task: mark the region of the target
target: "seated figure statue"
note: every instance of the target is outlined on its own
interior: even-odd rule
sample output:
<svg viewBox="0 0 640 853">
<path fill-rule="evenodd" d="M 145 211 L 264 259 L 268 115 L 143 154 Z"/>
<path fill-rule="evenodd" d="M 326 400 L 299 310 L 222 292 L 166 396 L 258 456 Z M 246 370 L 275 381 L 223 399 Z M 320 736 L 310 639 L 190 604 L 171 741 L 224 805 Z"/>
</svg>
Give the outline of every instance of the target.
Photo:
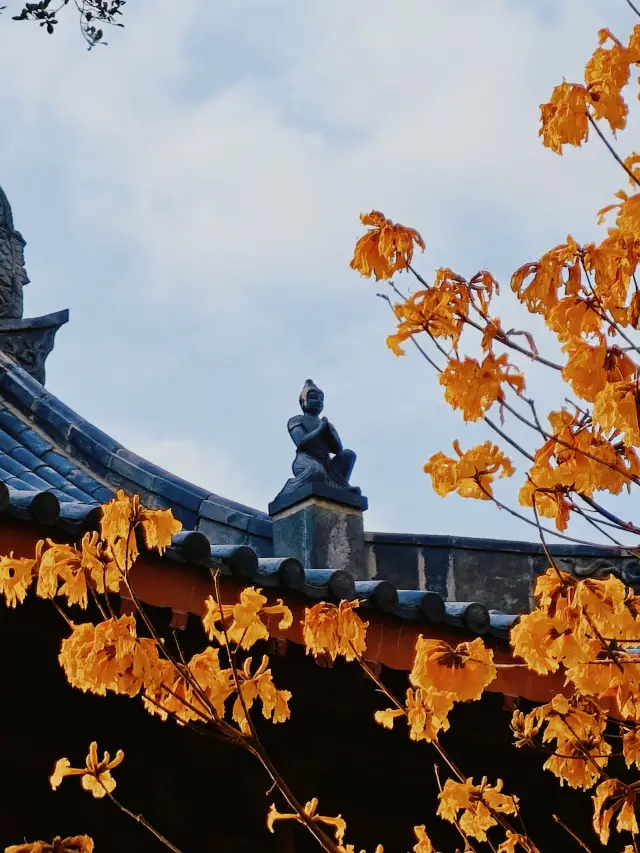
<svg viewBox="0 0 640 853">
<path fill-rule="evenodd" d="M 320 417 L 324 404 L 324 394 L 309 378 L 303 387 L 299 400 L 303 414 L 292 417 L 287 424 L 288 430 L 297 448 L 297 452 L 292 467 L 294 477 L 288 480 L 278 496 L 279 498 L 294 491 L 308 483 L 321 483 L 360 494 L 360 488 L 349 485 L 349 479 L 357 457 L 354 451 L 343 448 L 342 443 L 335 427 L 324 417 Z"/>
</svg>

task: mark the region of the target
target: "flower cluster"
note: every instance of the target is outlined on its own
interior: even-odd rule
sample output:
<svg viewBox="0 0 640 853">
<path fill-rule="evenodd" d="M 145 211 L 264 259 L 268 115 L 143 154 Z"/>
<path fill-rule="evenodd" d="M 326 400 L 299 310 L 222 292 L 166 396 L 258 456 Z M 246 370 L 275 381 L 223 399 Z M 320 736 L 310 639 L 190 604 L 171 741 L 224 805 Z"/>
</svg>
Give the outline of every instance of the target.
<svg viewBox="0 0 640 853">
<path fill-rule="evenodd" d="M 352 661 L 366 651 L 366 631 L 369 624 L 362 621 L 355 611 L 360 604 L 358 600 L 348 601 L 343 599 L 337 606 L 328 602 L 320 602 L 311 608 L 306 608 L 303 626 L 303 637 L 307 653 L 311 653 L 315 656 L 325 655 L 332 661 L 342 655 L 346 661 Z"/>
</svg>

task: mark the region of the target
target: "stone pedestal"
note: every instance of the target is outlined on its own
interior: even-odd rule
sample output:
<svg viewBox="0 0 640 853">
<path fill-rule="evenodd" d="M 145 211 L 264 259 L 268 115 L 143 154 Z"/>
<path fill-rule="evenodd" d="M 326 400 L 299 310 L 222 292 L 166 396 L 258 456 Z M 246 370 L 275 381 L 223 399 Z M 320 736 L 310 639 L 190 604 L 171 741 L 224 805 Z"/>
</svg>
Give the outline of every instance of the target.
<svg viewBox="0 0 640 853">
<path fill-rule="evenodd" d="M 367 499 L 355 493 L 322 484 L 310 483 L 300 489 L 274 501 L 269 506 L 269 512 L 273 520 L 274 557 L 296 557 L 306 570 L 323 569 L 348 571 L 356 580 L 366 580 L 363 513 L 368 507 Z"/>
</svg>

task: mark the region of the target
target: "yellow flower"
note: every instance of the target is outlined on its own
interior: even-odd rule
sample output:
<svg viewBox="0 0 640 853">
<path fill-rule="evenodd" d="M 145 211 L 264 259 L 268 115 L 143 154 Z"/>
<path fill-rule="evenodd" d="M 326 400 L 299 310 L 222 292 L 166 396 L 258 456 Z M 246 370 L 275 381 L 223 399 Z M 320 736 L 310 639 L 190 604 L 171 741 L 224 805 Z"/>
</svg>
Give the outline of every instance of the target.
<svg viewBox="0 0 640 853">
<path fill-rule="evenodd" d="M 506 383 L 511 386 L 517 394 L 521 394 L 524 388 L 524 378 L 520 372 L 508 363 L 506 354 L 496 357 L 490 352 L 485 355 L 481 365 L 476 359 L 467 357 L 463 360 L 450 358 L 446 369 L 440 374 L 439 383 L 446 387 L 445 398 L 453 409 L 462 409 L 464 421 L 476 421 L 482 419 L 494 402 L 503 399 L 502 383 Z"/>
<path fill-rule="evenodd" d="M 640 731 L 635 727 L 625 732 L 623 739 L 623 754 L 628 768 L 634 763 L 640 769 Z"/>
<path fill-rule="evenodd" d="M 510 725 L 515 738 L 515 746 L 519 748 L 526 745 L 530 746 L 534 745 L 533 739 L 538 734 L 541 724 L 538 716 L 537 709 L 525 715 L 522 711 L 516 709 L 513 713 Z"/>
<path fill-rule="evenodd" d="M 355 845 L 349 844 L 344 845 L 338 845 L 338 853 L 356 853 Z M 380 844 L 376 846 L 374 853 L 384 853 L 384 848 Z M 360 850 L 359 853 L 366 853 L 366 850 Z M 623 851 L 623 853 L 627 853 L 627 851 Z M 630 852 L 633 853 L 633 851 Z"/>
<path fill-rule="evenodd" d="M 594 805 L 593 826 L 603 845 L 608 845 L 610 833 L 610 821 L 617 810 L 618 813 L 616 827 L 619 832 L 628 831 L 637 834 L 639 830 L 635 814 L 635 792 L 630 788 L 617 779 L 609 779 L 598 785 L 593 799 Z"/>
<path fill-rule="evenodd" d="M 62 641 L 59 660 L 71 685 L 85 691 L 89 691 L 98 695 L 105 695 L 108 690 L 130 696 L 136 695 L 142 687 L 153 682 L 159 663 L 159 658 L 155 640 L 137 637 L 135 618 L 129 614 L 116 619 L 112 618 L 95 625 L 88 623 L 75 625 L 70 636 Z"/>
<path fill-rule="evenodd" d="M 347 661 L 351 661 L 366 651 L 366 630 L 369 624 L 362 621 L 355 610 L 360 604 L 359 600 L 349 601 L 343 600 L 337 606 L 327 602 L 320 602 L 311 608 L 305 608 L 305 616 L 303 624 L 303 637 L 307 653 L 311 653 L 315 656 L 326 654 L 333 661 L 339 656 L 344 656 Z"/>
<path fill-rule="evenodd" d="M 457 347 L 464 325 L 464 320 L 468 313 L 470 302 L 470 283 L 449 269 L 439 269 L 433 286 L 410 295 L 403 303 L 394 306 L 394 312 L 398 320 L 397 333 L 387 338 L 387 344 L 398 357 L 405 354 L 400 345 L 412 335 L 426 331 L 433 337 L 439 339 L 450 339 L 453 345 Z"/>
<path fill-rule="evenodd" d="M 449 727 L 447 716 L 454 704 L 454 697 L 452 693 L 439 692 L 430 688 L 426 690 L 421 688 L 415 690 L 408 688 L 406 702 L 406 710 L 390 708 L 375 712 L 374 719 L 385 728 L 392 729 L 395 721 L 398 717 L 406 716 L 410 729 L 410 738 L 415 741 L 424 740 L 430 742 L 436 739 L 439 731 L 446 731 Z"/>
<path fill-rule="evenodd" d="M 182 723 L 210 719 L 215 715 L 223 719 L 225 715 L 225 701 L 236 692 L 232 668 L 222 668 L 219 661 L 219 650 L 209 646 L 204 651 L 193 656 L 186 666 L 198 685 L 199 690 L 194 690 L 183 673 L 166 660 L 160 660 L 158 665 L 153 671 L 153 678 L 147 680 L 143 697 L 143 704 L 149 713 L 157 715 L 166 720 L 170 714 Z M 202 693 L 207 701 L 202 699 Z"/>
<path fill-rule="evenodd" d="M 515 853 L 516 848 L 519 844 L 528 853 L 539 853 L 538 849 L 533 844 L 529 838 L 520 834 L 507 830 L 506 833 L 506 839 L 497 849 L 497 853 Z"/>
<path fill-rule="evenodd" d="M 332 827 L 337 843 L 342 844 L 346 830 L 346 821 L 339 815 L 336 817 L 330 817 L 317 814 L 318 800 L 315 798 L 306 803 L 303 809 L 305 815 L 315 823 L 323 824 Z M 267 827 L 270 832 L 274 832 L 273 827 L 276 821 L 283 820 L 292 820 L 302 823 L 301 817 L 296 813 L 279 813 L 272 803 L 267 818 Z"/>
<path fill-rule="evenodd" d="M 593 273 L 593 291 L 605 310 L 610 312 L 618 323 L 635 325 L 632 318 L 632 312 L 627 318 L 621 309 L 626 303 L 630 283 L 638 263 L 639 245 L 638 234 L 634 231 L 629 233 L 619 228 L 609 228 L 607 237 L 598 245 L 590 244 L 584 247 L 584 266 L 587 271 Z M 618 204 L 609 209 L 619 208 Z M 630 309 L 634 303 L 633 298 Z"/>
<path fill-rule="evenodd" d="M 462 811 L 459 821 L 460 828 L 468 835 L 481 841 L 487 840 L 486 830 L 497 823 L 492 813 L 517 814 L 518 797 L 502 794 L 502 780 L 498 780 L 495 786 L 489 785 L 485 776 L 479 785 L 475 785 L 470 777 L 463 784 L 448 778 L 439 796 L 438 816 L 452 823 L 458 822 L 458 813 Z"/>
<path fill-rule="evenodd" d="M 526 737 L 527 722 L 525 717 L 524 731 L 526 742 L 531 745 L 531 738 L 544 727 L 542 743 L 555 742 L 555 746 L 544 766 L 558 777 L 562 786 L 566 781 L 571 787 L 587 789 L 595 784 L 600 777 L 600 770 L 606 766 L 611 750 L 610 744 L 603 739 L 607 721 L 607 715 L 599 704 L 589 698 L 576 693 L 568 698 L 563 695 L 556 695 L 550 702 L 535 709 L 528 716 L 530 723 L 530 737 Z M 522 727 L 517 723 L 513 727 L 517 734 L 522 733 Z M 515 745 L 523 745 L 521 741 Z"/>
<path fill-rule="evenodd" d="M 376 722 L 377 722 L 385 728 L 392 730 L 395 720 L 399 717 L 405 716 L 405 712 L 401 709 L 390 708 L 382 710 L 375 711 L 374 718 Z"/>
<path fill-rule="evenodd" d="M 362 214 L 360 218 L 363 225 L 370 226 L 370 230 L 358 240 L 350 266 L 366 277 L 375 276 L 376 280 L 388 279 L 396 272 L 407 268 L 413 258 L 414 243 L 424 251 L 425 245 L 419 233 L 413 229 L 393 223 L 378 211 L 372 211 L 368 214 Z"/>
<path fill-rule="evenodd" d="M 519 503 L 523 506 L 534 507 L 540 516 L 554 519 L 558 530 L 563 531 L 567 528 L 572 508 L 572 504 L 569 496 L 572 487 L 555 484 L 546 485 L 547 480 L 543 472 L 534 465 L 530 472 L 527 480 L 520 489 L 518 495 Z"/>
<path fill-rule="evenodd" d="M 182 524 L 174 518 L 171 510 L 149 510 L 140 505 L 139 496 L 128 497 L 123 490 L 118 490 L 115 498 L 102 507 L 101 528 L 101 537 L 112 549 L 114 557 L 122 571 L 128 570 L 138 557 L 138 549 L 135 534 L 135 527 L 141 526 L 146 546 L 162 554 L 171 543 L 172 536 L 178 533 L 182 528 Z"/>
<path fill-rule="evenodd" d="M 466 701 L 479 699 L 487 685 L 496 678 L 497 672 L 493 662 L 493 652 L 486 648 L 481 638 L 457 645 L 455 649 L 442 640 L 426 639 L 420 635 L 416 643 L 414 663 L 410 676 L 410 681 L 414 686 L 452 694 L 455 701 Z"/>
<path fill-rule="evenodd" d="M 97 591 L 101 593 L 105 593 L 105 588 L 118 593 L 122 575 L 113 559 L 111 549 L 100 541 L 98 532 L 84 534 L 80 549 L 66 544 L 57 544 L 47 540 L 49 546 L 40 559 L 38 569 L 37 595 L 42 598 L 52 598 L 58 595 L 65 596 L 69 605 L 76 604 L 84 608 L 88 605 L 87 575 L 91 578 Z"/>
<path fill-rule="evenodd" d="M 120 749 L 112 761 L 108 752 L 104 752 L 102 761 L 98 760 L 97 742 L 92 742 L 86 760 L 86 766 L 82 768 L 72 768 L 68 759 L 62 758 L 57 761 L 50 779 L 50 783 L 53 790 L 57 789 L 66 776 L 76 776 L 80 774 L 82 787 L 93 794 L 97 798 L 101 798 L 115 789 L 116 783 L 110 772 L 123 761 L 124 754 Z"/>
<path fill-rule="evenodd" d="M 628 109 L 620 93 L 629 80 L 629 68 L 631 60 L 631 54 L 615 37 L 608 29 L 601 29 L 599 33 L 599 46 L 585 67 L 585 82 L 590 95 L 593 112 L 596 119 L 606 119 L 614 132 L 625 127 Z M 606 48 L 602 46 L 608 40 L 612 40 L 612 46 Z"/>
<path fill-rule="evenodd" d="M 263 716 L 275 723 L 285 722 L 290 716 L 290 710 L 287 704 L 291 697 L 290 691 L 277 689 L 274 684 L 272 674 L 268 667 L 268 657 L 264 655 L 262 661 L 255 673 L 251 674 L 252 659 L 247 657 L 242 668 L 238 672 L 240 691 L 247 712 L 250 710 L 256 698 L 261 699 Z M 250 728 L 242 703 L 238 697 L 233 705 L 232 717 L 244 734 L 249 734 Z"/>
<path fill-rule="evenodd" d="M 407 718 L 410 728 L 410 739 L 415 741 L 424 740 L 430 742 L 437 739 L 438 732 L 449 730 L 449 723 L 447 716 L 453 706 L 455 696 L 450 693 L 440 692 L 430 688 L 426 690 L 421 688 L 414 690 L 410 688 L 407 691 Z"/>
<path fill-rule="evenodd" d="M 637 380 L 629 381 L 609 382 L 596 398 L 594 408 L 593 417 L 604 430 L 617 430 L 624 435 L 626 443 L 630 445 L 640 445 L 640 427 L 638 419 L 639 393 Z"/>
<path fill-rule="evenodd" d="M 413 827 L 414 834 L 417 842 L 412 849 L 414 853 L 436 853 L 432 843 L 427 834 L 425 825 Z"/>
<path fill-rule="evenodd" d="M 558 301 L 558 290 L 563 286 L 570 292 L 575 291 L 580 285 L 582 249 L 570 235 L 565 244 L 561 244 L 548 251 L 536 262 L 524 264 L 512 275 L 511 288 L 521 302 L 525 304 L 529 312 L 541 314 L 546 317 Z"/>
<path fill-rule="evenodd" d="M 586 661 L 597 646 L 585 642 L 581 643 L 571 628 L 558 617 L 551 617 L 542 610 L 536 610 L 520 617 L 512 629 L 510 636 L 514 654 L 524 659 L 530 669 L 544 675 L 558 670 L 560 663 L 570 666 Z"/>
<path fill-rule="evenodd" d="M 0 591 L 4 594 L 7 605 L 14 608 L 25 600 L 27 592 L 32 583 L 37 568 L 37 559 L 21 558 L 15 558 L 12 551 L 8 556 L 0 556 Z M 38 547 L 42 546 L 44 542 L 39 542 Z"/>
<path fill-rule="evenodd" d="M 232 605 L 219 605 L 211 595 L 205 602 L 206 612 L 203 623 L 210 639 L 215 639 L 223 645 L 225 641 L 224 631 L 217 626 L 230 621 L 227 630 L 228 639 L 246 649 L 250 648 L 256 641 L 269 638 L 268 630 L 260 615 L 280 615 L 279 630 L 285 630 L 292 626 L 293 617 L 289 608 L 284 605 L 282 599 L 278 599 L 277 605 L 265 606 L 267 599 L 258 589 L 251 587 L 242 590 L 239 603 Z"/>
<path fill-rule="evenodd" d="M 565 782 L 573 788 L 589 789 L 600 779 L 600 771 L 596 768 L 602 768 L 607 764 L 611 749 L 611 745 L 602 739 L 589 739 L 578 742 L 567 732 L 568 737 L 556 741 L 556 753 L 548 758 L 542 767 L 548 770 L 559 778 L 561 787 Z"/>
<path fill-rule="evenodd" d="M 546 323 L 549 328 L 554 331 L 561 342 L 565 342 L 580 338 L 584 335 L 594 334 L 600 331 L 603 322 L 600 308 L 595 299 L 573 296 L 569 296 L 558 301 L 550 310 L 546 318 Z"/>
<path fill-rule="evenodd" d="M 581 494 L 592 496 L 595 491 L 606 490 L 614 494 L 621 492 L 630 482 L 629 478 L 640 472 L 640 460 L 633 449 L 614 445 L 597 426 L 591 424 L 578 414 L 572 415 L 564 409 L 558 412 L 551 412 L 548 417 L 554 433 L 536 452 L 533 465 L 528 474 L 529 482 L 522 493 L 523 501 L 532 502 L 534 493 L 539 511 L 544 507 L 545 494 L 557 490 L 563 492 L 573 489 Z"/>
<path fill-rule="evenodd" d="M 535 586 L 535 595 L 539 601 L 540 607 L 546 610 L 550 615 L 554 615 L 557 610 L 563 608 L 567 602 L 566 597 L 568 593 L 579 582 L 575 576 L 567 572 L 563 572 L 553 567 L 549 567 L 544 573 L 538 576 Z"/>
<path fill-rule="evenodd" d="M 486 500 L 490 499 L 492 495 L 492 484 L 496 476 L 503 477 L 512 476 L 515 471 L 510 460 L 501 452 L 499 448 L 488 441 L 467 451 L 462 451 L 457 440 L 452 444 L 459 457 L 457 460 L 446 456 L 441 452 L 434 454 L 424 466 L 423 471 L 431 476 L 434 490 L 443 497 L 455 490 L 462 497 Z"/>
<path fill-rule="evenodd" d="M 584 86 L 566 83 L 555 86 L 549 103 L 540 106 L 542 126 L 538 134 L 543 137 L 543 144 L 558 154 L 562 154 L 562 145 L 569 144 L 580 147 L 588 137 L 587 104 L 590 96 Z"/>
<path fill-rule="evenodd" d="M 40 841 L 15 845 L 5 848 L 5 853 L 93 853 L 94 849 L 94 842 L 89 836 L 83 835 L 63 838 L 56 836 L 51 843 Z"/>
</svg>

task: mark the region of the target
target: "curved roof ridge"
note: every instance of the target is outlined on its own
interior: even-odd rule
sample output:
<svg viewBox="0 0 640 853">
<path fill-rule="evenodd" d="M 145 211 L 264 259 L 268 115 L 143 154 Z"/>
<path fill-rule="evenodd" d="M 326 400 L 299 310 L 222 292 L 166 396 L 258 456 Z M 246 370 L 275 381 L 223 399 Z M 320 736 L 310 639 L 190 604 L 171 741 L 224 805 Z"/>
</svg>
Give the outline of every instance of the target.
<svg viewBox="0 0 640 853">
<path fill-rule="evenodd" d="M 122 488 L 129 493 L 136 492 L 149 508 L 171 508 L 186 527 L 195 528 L 202 508 L 209 515 L 207 509 L 213 505 L 257 520 L 270 525 L 270 518 L 266 513 L 231 500 L 191 483 L 132 452 L 81 416 L 50 392 L 5 353 L 0 352 L 0 400 L 33 425 L 39 433 L 84 466 L 100 484 L 112 490 Z"/>
</svg>

